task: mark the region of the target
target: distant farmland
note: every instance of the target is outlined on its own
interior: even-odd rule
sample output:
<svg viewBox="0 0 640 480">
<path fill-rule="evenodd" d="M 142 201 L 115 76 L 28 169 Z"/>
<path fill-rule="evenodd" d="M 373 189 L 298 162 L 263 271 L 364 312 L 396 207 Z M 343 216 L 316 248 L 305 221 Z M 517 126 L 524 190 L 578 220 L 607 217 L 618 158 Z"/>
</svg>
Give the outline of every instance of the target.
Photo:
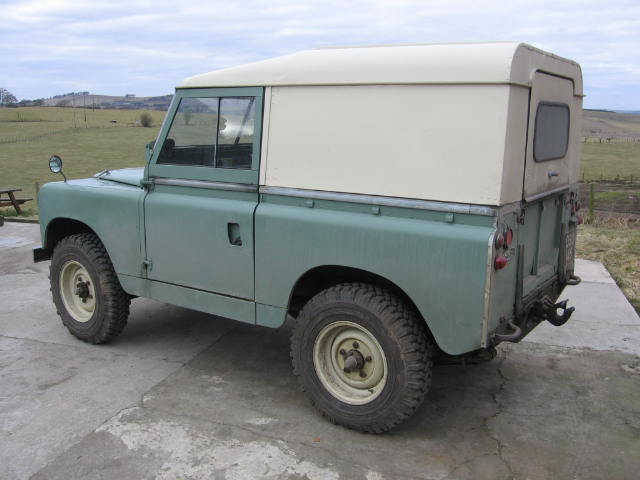
<svg viewBox="0 0 640 480">
<path fill-rule="evenodd" d="M 58 179 L 48 171 L 47 160 L 51 154 L 58 154 L 63 158 L 67 175 L 71 178 L 86 177 L 106 168 L 112 169 L 144 165 L 144 145 L 155 138 L 165 113 L 157 110 L 113 110 L 84 108 L 26 107 L 0 109 L 0 186 L 15 186 L 23 189 L 23 196 L 35 197 L 36 182 L 42 183 Z M 597 111 L 584 111 L 583 134 L 589 142 L 582 144 L 583 156 L 582 167 L 583 179 L 587 181 L 602 180 L 640 180 L 640 116 Z M 142 111 L 147 111 L 153 116 L 152 128 L 142 128 L 138 123 Z M 36 202 L 29 202 L 25 208 L 35 214 Z M 75 95 L 75 101 L 81 101 L 81 96 Z"/>
<path fill-rule="evenodd" d="M 148 110 L 154 121 L 150 129 L 138 125 L 142 110 L 101 110 L 62 108 L 26 107 L 27 108 L 0 108 L 0 186 L 11 186 L 23 188 L 22 197 L 35 197 L 37 183 L 57 181 L 60 177 L 49 172 L 47 159 L 54 153 L 63 157 L 65 174 L 70 178 L 84 178 L 108 167 L 113 169 L 144 165 L 144 148 L 148 142 L 155 139 L 166 112 Z M 27 213 L 35 214 L 37 209 L 34 201 L 24 205 Z"/>
</svg>

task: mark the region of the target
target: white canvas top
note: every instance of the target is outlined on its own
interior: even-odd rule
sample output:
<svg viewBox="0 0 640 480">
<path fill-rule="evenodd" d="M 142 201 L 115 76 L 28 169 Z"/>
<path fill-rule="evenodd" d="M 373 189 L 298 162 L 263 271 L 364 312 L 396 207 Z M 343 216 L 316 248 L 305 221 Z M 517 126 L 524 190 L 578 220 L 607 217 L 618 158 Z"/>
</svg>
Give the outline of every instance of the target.
<svg viewBox="0 0 640 480">
<path fill-rule="evenodd" d="M 185 80 L 180 87 L 218 87 L 320 85 L 395 84 L 514 84 L 530 86 L 536 71 L 544 71 L 571 79 L 574 83 L 574 94 L 582 96 L 582 84 L 580 68 L 577 63 L 542 51 L 526 44 L 515 42 L 480 43 L 420 44 L 323 48 L 303 51 L 288 55 L 193 76 Z"/>
</svg>

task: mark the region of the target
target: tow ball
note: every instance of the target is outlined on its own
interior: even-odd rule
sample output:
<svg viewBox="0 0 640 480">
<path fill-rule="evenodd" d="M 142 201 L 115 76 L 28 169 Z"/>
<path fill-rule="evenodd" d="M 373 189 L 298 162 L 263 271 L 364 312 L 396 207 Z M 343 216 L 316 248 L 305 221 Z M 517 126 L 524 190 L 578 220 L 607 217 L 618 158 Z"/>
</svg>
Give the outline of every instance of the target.
<svg viewBox="0 0 640 480">
<path fill-rule="evenodd" d="M 555 326 L 562 326 L 568 321 L 575 309 L 575 307 L 567 307 L 568 300 L 564 300 L 560 302 L 555 303 L 547 297 L 544 297 L 541 301 L 541 314 L 542 318 L 548 321 Z M 562 314 L 558 314 L 558 310 L 562 310 Z"/>
</svg>

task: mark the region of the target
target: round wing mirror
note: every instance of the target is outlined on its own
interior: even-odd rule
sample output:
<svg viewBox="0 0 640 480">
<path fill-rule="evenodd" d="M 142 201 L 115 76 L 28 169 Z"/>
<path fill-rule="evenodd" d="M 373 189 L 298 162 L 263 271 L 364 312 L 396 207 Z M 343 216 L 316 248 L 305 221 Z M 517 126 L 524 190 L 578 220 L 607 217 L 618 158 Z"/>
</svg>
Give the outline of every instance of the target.
<svg viewBox="0 0 640 480">
<path fill-rule="evenodd" d="M 54 173 L 60 173 L 62 170 L 62 160 L 58 155 L 54 155 L 50 157 L 49 162 L 49 167 L 51 172 Z"/>
</svg>

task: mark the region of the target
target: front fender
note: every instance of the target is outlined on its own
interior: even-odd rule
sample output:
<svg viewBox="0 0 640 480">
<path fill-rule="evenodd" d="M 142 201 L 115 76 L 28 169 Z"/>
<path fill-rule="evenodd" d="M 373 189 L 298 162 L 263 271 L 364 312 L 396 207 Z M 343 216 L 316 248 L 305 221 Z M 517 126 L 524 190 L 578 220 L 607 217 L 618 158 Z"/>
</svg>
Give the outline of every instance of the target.
<svg viewBox="0 0 640 480">
<path fill-rule="evenodd" d="M 38 200 L 42 244 L 45 249 L 51 250 L 56 239 L 51 237 L 57 223 L 71 220 L 85 225 L 101 239 L 113 263 L 116 273 L 139 276 L 142 261 L 141 240 L 141 210 L 144 191 L 138 187 L 93 179 L 48 183 L 39 190 Z"/>
</svg>

